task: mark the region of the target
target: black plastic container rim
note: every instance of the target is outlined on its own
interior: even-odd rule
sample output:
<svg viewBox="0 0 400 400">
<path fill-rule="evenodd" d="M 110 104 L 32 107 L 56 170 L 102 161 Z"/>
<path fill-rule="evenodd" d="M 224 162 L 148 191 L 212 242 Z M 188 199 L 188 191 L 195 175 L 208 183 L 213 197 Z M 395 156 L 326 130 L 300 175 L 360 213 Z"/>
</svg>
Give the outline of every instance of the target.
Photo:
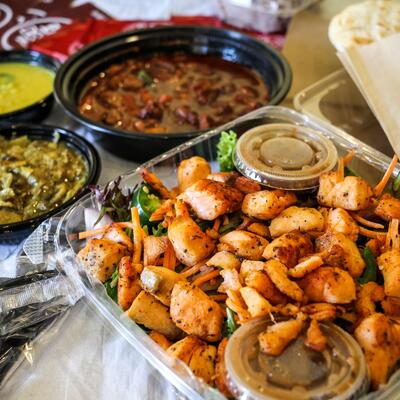
<svg viewBox="0 0 400 400">
<path fill-rule="evenodd" d="M 124 40 L 132 44 L 140 39 L 152 36 L 157 36 L 166 31 L 191 31 L 195 33 L 204 34 L 227 35 L 232 39 L 244 39 L 250 41 L 255 45 L 268 50 L 273 57 L 275 62 L 279 63 L 282 70 L 282 75 L 286 78 L 283 82 L 278 92 L 269 100 L 268 105 L 275 105 L 280 103 L 284 98 L 290 89 L 292 82 L 292 72 L 289 64 L 285 57 L 271 46 L 269 44 L 243 33 L 227 29 L 192 25 L 183 25 L 179 26 L 168 26 L 129 31 L 108 36 L 84 47 L 79 51 L 67 59 L 67 61 L 61 65 L 57 72 L 54 84 L 54 95 L 57 101 L 64 109 L 68 114 L 90 129 L 104 134 L 133 139 L 145 140 L 160 139 L 167 140 L 173 138 L 189 138 L 197 136 L 209 130 L 202 130 L 178 133 L 150 134 L 142 132 L 130 132 L 100 123 L 95 122 L 83 116 L 77 109 L 72 99 L 65 95 L 63 88 L 63 82 L 66 75 L 76 62 L 82 61 L 84 57 L 90 57 L 99 49 L 105 50 L 108 48 L 113 49 L 115 45 L 115 41 Z"/>
<path fill-rule="evenodd" d="M 24 134 L 30 138 L 46 140 L 46 138 L 53 138 L 55 133 L 60 134 L 60 141 L 64 141 L 73 145 L 75 151 L 79 151 L 81 155 L 85 158 L 88 164 L 88 176 L 85 183 L 82 187 L 71 199 L 57 207 L 49 211 L 34 218 L 10 224 L 0 224 L 0 234 L 14 233 L 21 231 L 35 228 L 40 223 L 51 216 L 61 211 L 65 210 L 88 192 L 88 185 L 97 183 L 101 169 L 101 160 L 97 151 L 92 144 L 82 137 L 71 131 L 57 126 L 38 124 L 28 124 L 22 123 L 20 124 L 14 124 L 10 126 L 0 128 L 0 136 L 5 136 L 5 134 L 12 134 L 16 131 L 16 136 L 23 136 Z"/>
<path fill-rule="evenodd" d="M 42 53 L 35 50 L 11 50 L 9 51 L 0 51 L 0 62 L 21 62 L 32 65 L 36 65 L 44 67 L 56 73 L 60 65 L 59 61 L 54 58 Z M 27 106 L 17 110 L 6 113 L 0 114 L 0 119 L 13 119 L 18 116 L 22 114 L 27 113 L 47 102 L 52 98 L 54 94 L 52 90 L 48 95 L 37 101 Z"/>
</svg>

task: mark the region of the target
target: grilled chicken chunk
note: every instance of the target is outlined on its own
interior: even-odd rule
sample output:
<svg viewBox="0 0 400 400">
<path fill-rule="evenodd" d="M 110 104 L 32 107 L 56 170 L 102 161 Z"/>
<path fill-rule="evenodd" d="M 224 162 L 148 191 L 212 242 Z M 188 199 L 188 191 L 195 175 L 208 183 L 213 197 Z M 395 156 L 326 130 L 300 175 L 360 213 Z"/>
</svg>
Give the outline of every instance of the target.
<svg viewBox="0 0 400 400">
<path fill-rule="evenodd" d="M 302 288 L 309 301 L 314 302 L 325 302 L 333 304 L 344 304 L 352 302 L 356 297 L 356 289 L 354 280 L 349 273 L 339 268 L 327 267 L 323 266 L 309 273 L 305 277 L 298 281 L 299 286 Z"/>
<path fill-rule="evenodd" d="M 177 215 L 168 228 L 168 237 L 172 244 L 177 258 L 184 264 L 188 266 L 192 266 L 211 255 L 215 248 L 215 242 L 205 233 L 201 229 L 190 216 L 188 211 L 185 206 L 179 200 L 176 204 L 177 211 Z"/>
<path fill-rule="evenodd" d="M 393 249 L 386 252 L 379 256 L 377 260 L 378 265 L 382 272 L 384 279 L 384 291 L 387 296 L 400 297 L 400 249 Z"/>
<path fill-rule="evenodd" d="M 291 206 L 292 207 L 287 208 L 278 216 L 271 221 L 270 229 L 270 233 L 273 238 L 275 238 L 287 233 L 295 231 L 306 232 L 312 231 L 317 232 L 323 231 L 324 227 L 324 219 L 321 213 L 317 209 L 311 208 Z"/>
<path fill-rule="evenodd" d="M 295 339 L 300 333 L 304 326 L 306 317 L 303 313 L 299 313 L 297 318 L 286 321 L 279 322 L 268 327 L 266 331 L 259 334 L 258 339 L 261 350 L 268 355 L 277 356 L 281 354 L 291 341 Z"/>
<path fill-rule="evenodd" d="M 347 211 L 341 208 L 336 208 L 330 210 L 327 217 L 327 230 L 343 234 L 355 242 L 357 240 L 359 232 L 359 228 L 356 222 Z"/>
<path fill-rule="evenodd" d="M 339 207 L 348 210 L 356 211 L 365 209 L 370 206 L 373 195 L 372 187 L 362 178 L 354 176 L 347 176 L 342 180 L 338 179 L 338 172 L 329 172 L 321 175 L 320 178 L 320 184 L 317 198 L 320 205 L 334 208 Z"/>
<path fill-rule="evenodd" d="M 274 190 L 272 191 L 266 190 L 256 192 L 247 194 L 243 199 L 242 208 L 243 213 L 251 217 L 263 220 L 268 220 L 276 217 L 287 207 L 296 203 L 297 199 L 294 193 L 281 190 Z"/>
<path fill-rule="evenodd" d="M 172 290 L 170 312 L 171 316 L 176 325 L 189 335 L 194 335 L 206 341 L 213 342 L 220 340 L 223 320 L 223 315 L 220 306 L 208 296 L 202 290 L 186 281 L 178 281 Z"/>
<path fill-rule="evenodd" d="M 400 219 L 400 200 L 394 197 L 388 193 L 384 193 L 379 200 L 378 204 L 375 210 L 375 214 L 386 221 L 390 221 L 392 219 Z"/>
<path fill-rule="evenodd" d="M 128 255 L 128 250 L 126 246 L 107 239 L 91 239 L 82 250 L 78 253 L 77 257 L 84 267 L 92 275 L 104 283 L 111 277 L 122 257 Z"/>
<path fill-rule="evenodd" d="M 139 275 L 132 263 L 131 257 L 127 256 L 123 256 L 119 262 L 118 275 L 118 282 L 117 297 L 118 303 L 123 310 L 127 310 L 130 306 L 135 298 L 140 293 L 142 289 L 139 283 Z"/>
<path fill-rule="evenodd" d="M 268 242 L 266 239 L 253 233 L 241 230 L 235 230 L 226 234 L 220 238 L 220 242 L 228 246 L 232 251 L 235 255 L 251 260 L 261 260 L 263 252 Z"/>
<path fill-rule="evenodd" d="M 213 220 L 224 214 L 234 212 L 240 210 L 243 197 L 243 194 L 235 188 L 223 183 L 207 179 L 201 179 L 185 190 L 185 192 L 179 197 L 190 205 L 200 219 L 207 220 Z"/>
<path fill-rule="evenodd" d="M 263 257 L 267 259 L 275 259 L 279 261 L 289 268 L 293 267 L 298 263 L 299 259 L 309 255 L 313 253 L 313 245 L 309 236 L 299 232 L 289 232 L 275 239 L 269 244 L 266 247 L 263 253 Z"/>
<path fill-rule="evenodd" d="M 199 180 L 204 179 L 210 174 L 211 170 L 209 163 L 203 158 L 198 156 L 194 156 L 184 160 L 179 164 L 177 173 L 178 181 L 178 188 L 180 193 L 181 193 Z"/>
<path fill-rule="evenodd" d="M 365 262 L 360 253 L 359 249 L 353 241 L 341 233 L 327 232 L 325 234 L 316 239 L 316 251 L 325 253 L 324 261 L 329 265 L 342 268 L 346 270 L 354 277 L 358 277 L 363 273 L 365 266 Z"/>
<path fill-rule="evenodd" d="M 361 321 L 354 333 L 357 340 L 365 354 L 373 389 L 378 389 L 379 385 L 386 383 L 392 370 L 400 358 L 400 325 L 383 314 L 379 313 L 375 313 Z"/>
</svg>

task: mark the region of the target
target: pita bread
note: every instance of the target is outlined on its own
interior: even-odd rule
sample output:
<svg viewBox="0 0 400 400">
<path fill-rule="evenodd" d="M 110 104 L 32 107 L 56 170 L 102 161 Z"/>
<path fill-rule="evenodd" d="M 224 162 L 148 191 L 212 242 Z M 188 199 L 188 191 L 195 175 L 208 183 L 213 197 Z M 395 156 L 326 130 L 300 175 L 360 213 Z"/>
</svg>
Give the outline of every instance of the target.
<svg viewBox="0 0 400 400">
<path fill-rule="evenodd" d="M 369 44 L 396 33 L 400 32 L 400 1 L 386 0 L 379 0 L 371 1 L 371 0 L 349 6 L 333 18 L 330 24 L 328 33 L 330 41 L 338 51 L 342 51 L 347 48 L 354 46 Z"/>
</svg>

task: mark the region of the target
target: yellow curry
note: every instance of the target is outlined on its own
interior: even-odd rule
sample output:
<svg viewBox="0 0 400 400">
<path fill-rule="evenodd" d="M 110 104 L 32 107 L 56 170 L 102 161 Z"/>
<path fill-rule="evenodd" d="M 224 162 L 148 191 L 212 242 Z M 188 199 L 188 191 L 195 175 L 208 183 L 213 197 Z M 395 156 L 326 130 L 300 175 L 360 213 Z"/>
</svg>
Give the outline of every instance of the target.
<svg viewBox="0 0 400 400">
<path fill-rule="evenodd" d="M 85 183 L 88 175 L 88 166 L 86 161 L 81 155 L 74 151 L 65 144 L 41 140 L 31 140 L 26 136 L 16 138 L 8 140 L 0 136 L 0 224 L 13 223 L 33 218 L 49 211 L 57 207 L 72 198 Z"/>
<path fill-rule="evenodd" d="M 52 92 L 54 76 L 54 72 L 50 70 L 40 66 L 17 62 L 11 63 L 0 63 L 0 114 L 12 112 L 23 108 L 33 104 L 38 101 L 44 98 Z"/>
</svg>

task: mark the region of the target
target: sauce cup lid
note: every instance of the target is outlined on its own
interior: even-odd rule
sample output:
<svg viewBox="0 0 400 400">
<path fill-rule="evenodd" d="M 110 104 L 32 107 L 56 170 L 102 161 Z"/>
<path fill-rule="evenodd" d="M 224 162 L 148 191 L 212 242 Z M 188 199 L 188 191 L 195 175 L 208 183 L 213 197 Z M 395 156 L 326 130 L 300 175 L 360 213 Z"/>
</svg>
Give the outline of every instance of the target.
<svg viewBox="0 0 400 400">
<path fill-rule="evenodd" d="M 333 143 L 318 131 L 305 127 L 282 123 L 261 125 L 247 131 L 239 138 L 233 159 L 236 167 L 242 174 L 262 184 L 273 188 L 293 190 L 305 190 L 317 187 L 321 173 L 328 172 L 335 167 L 338 157 L 336 148 Z"/>
<path fill-rule="evenodd" d="M 225 363 L 229 385 L 232 392 L 237 396 L 249 399 L 265 400 L 276 399 L 294 400 L 317 399 L 335 399 L 339 400 L 358 398 L 367 391 L 369 384 L 366 365 L 363 353 L 360 347 L 353 337 L 333 323 L 320 323 L 321 329 L 328 340 L 328 345 L 326 350 L 319 352 L 306 347 L 304 343 L 306 336 L 306 329 L 278 356 L 270 356 L 260 351 L 257 335 L 275 322 L 269 318 L 260 318 L 244 324 L 229 338 L 225 353 Z M 275 318 L 275 320 L 283 320 L 283 318 Z"/>
</svg>

